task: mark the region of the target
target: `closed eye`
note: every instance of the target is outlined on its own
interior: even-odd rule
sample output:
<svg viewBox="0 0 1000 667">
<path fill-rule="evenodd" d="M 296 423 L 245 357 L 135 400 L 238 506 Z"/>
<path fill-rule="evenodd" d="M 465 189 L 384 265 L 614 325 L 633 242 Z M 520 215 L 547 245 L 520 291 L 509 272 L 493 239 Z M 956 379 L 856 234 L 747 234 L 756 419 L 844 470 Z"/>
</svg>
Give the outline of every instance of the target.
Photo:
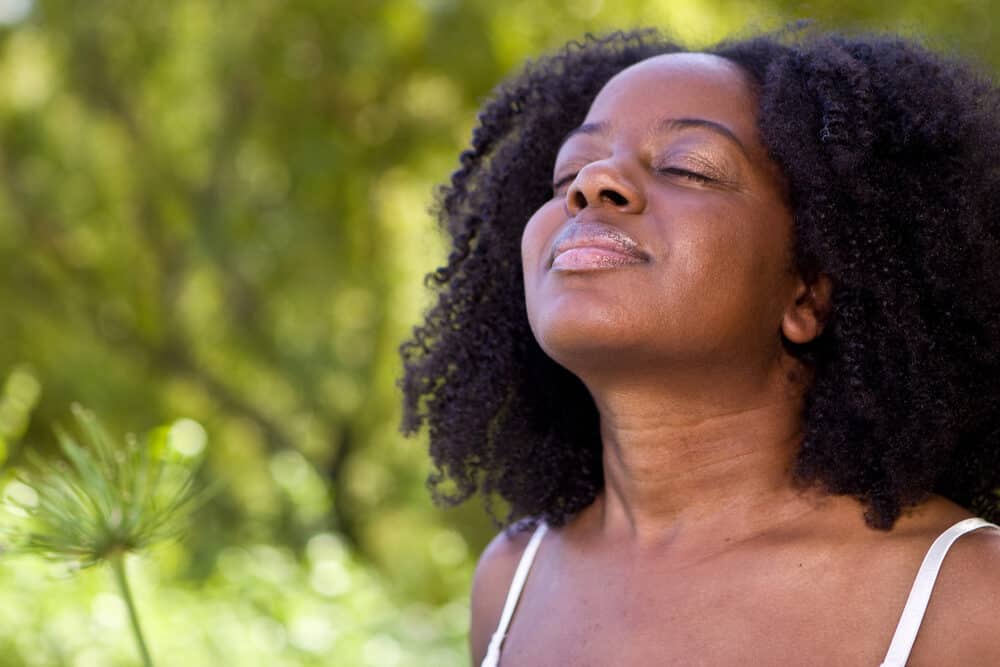
<svg viewBox="0 0 1000 667">
<path fill-rule="evenodd" d="M 708 183 L 717 180 L 702 174 L 682 168 L 672 167 L 657 170 L 661 173 L 674 175 L 701 183 Z"/>
<path fill-rule="evenodd" d="M 574 173 L 565 176 L 556 180 L 553 184 L 553 195 L 557 197 L 560 193 L 560 190 L 575 180 L 578 174 Z"/>
</svg>

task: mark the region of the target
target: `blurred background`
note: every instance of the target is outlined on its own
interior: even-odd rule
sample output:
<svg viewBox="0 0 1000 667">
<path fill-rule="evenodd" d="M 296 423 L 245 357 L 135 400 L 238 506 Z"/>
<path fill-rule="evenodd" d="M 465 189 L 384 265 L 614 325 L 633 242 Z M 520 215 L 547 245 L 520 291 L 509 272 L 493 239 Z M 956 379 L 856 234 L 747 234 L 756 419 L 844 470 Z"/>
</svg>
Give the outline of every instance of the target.
<svg viewBox="0 0 1000 667">
<path fill-rule="evenodd" d="M 468 588 L 476 557 L 494 531 L 478 502 L 451 511 L 433 508 L 423 484 L 430 467 L 423 438 L 405 439 L 398 433 L 398 347 L 430 301 L 421 278 L 444 261 L 446 244 L 427 212 L 435 185 L 446 180 L 470 134 L 478 106 L 494 85 L 524 60 L 588 32 L 638 26 L 661 26 L 696 47 L 728 35 L 812 16 L 825 26 L 889 30 L 924 36 L 939 48 L 971 56 L 993 71 L 1000 69 L 999 6 L 990 0 L 906 1 L 550 0 L 0 0 L 0 472 L 8 480 L 29 451 L 54 456 L 53 424 L 69 422 L 69 406 L 76 401 L 97 412 L 112 433 L 143 432 L 164 424 L 189 451 L 204 450 L 206 480 L 221 480 L 224 490 L 199 512 L 187 539 L 134 560 L 135 592 L 152 652 L 159 665 L 266 665 L 465 666 Z M 101 567 L 62 577 L 42 562 L 0 558 L 0 665 L 137 665 L 124 606 Z"/>
</svg>

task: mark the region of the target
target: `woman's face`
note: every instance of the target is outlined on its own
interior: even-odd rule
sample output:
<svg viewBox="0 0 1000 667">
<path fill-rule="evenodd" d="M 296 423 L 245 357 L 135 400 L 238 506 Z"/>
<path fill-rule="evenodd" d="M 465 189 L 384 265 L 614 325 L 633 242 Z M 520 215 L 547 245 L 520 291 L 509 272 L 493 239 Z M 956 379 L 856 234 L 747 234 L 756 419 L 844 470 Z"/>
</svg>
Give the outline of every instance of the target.
<svg viewBox="0 0 1000 667">
<path fill-rule="evenodd" d="M 779 172 L 757 136 L 757 101 L 743 71 L 729 61 L 706 54 L 670 54 L 642 61 L 613 77 L 595 98 L 583 125 L 567 137 L 556 158 L 553 176 L 554 196 L 529 219 L 522 236 L 522 256 L 527 310 L 532 331 L 546 353 L 574 372 L 600 369 L 656 372 L 688 365 L 703 370 L 720 363 L 731 369 L 770 366 L 781 349 L 782 318 L 801 284 L 792 267 L 792 223 Z"/>
</svg>

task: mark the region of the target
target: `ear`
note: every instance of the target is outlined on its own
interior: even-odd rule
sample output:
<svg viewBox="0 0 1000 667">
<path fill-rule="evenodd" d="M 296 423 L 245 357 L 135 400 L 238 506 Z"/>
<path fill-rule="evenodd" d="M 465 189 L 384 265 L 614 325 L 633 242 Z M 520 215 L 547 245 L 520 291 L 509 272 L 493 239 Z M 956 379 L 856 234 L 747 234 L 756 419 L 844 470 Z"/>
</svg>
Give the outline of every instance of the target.
<svg viewBox="0 0 1000 667">
<path fill-rule="evenodd" d="M 831 307 L 832 280 L 824 274 L 820 274 L 812 281 L 807 283 L 804 278 L 800 278 L 796 288 L 795 300 L 786 311 L 781 323 L 781 330 L 785 337 L 793 343 L 800 344 L 808 343 L 820 335 Z"/>
</svg>

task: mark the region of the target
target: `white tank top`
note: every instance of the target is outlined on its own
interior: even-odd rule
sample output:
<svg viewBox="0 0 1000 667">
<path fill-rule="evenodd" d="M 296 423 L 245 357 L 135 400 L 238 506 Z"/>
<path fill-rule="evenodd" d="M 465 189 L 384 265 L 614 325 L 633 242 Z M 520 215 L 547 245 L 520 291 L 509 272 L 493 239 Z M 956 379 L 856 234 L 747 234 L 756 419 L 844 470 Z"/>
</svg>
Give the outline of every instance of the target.
<svg viewBox="0 0 1000 667">
<path fill-rule="evenodd" d="M 970 518 L 958 522 L 943 532 L 931 545 L 918 571 L 885 658 L 879 667 L 904 667 L 908 658 L 927 607 L 934 584 L 945 556 L 953 543 L 964 534 L 987 526 L 998 527 L 980 518 Z M 481 667 L 498 667 L 501 648 L 528 574 L 542 539 L 547 531 L 546 524 L 540 523 L 531 538 L 517 566 L 497 628 L 492 637 Z"/>
</svg>

